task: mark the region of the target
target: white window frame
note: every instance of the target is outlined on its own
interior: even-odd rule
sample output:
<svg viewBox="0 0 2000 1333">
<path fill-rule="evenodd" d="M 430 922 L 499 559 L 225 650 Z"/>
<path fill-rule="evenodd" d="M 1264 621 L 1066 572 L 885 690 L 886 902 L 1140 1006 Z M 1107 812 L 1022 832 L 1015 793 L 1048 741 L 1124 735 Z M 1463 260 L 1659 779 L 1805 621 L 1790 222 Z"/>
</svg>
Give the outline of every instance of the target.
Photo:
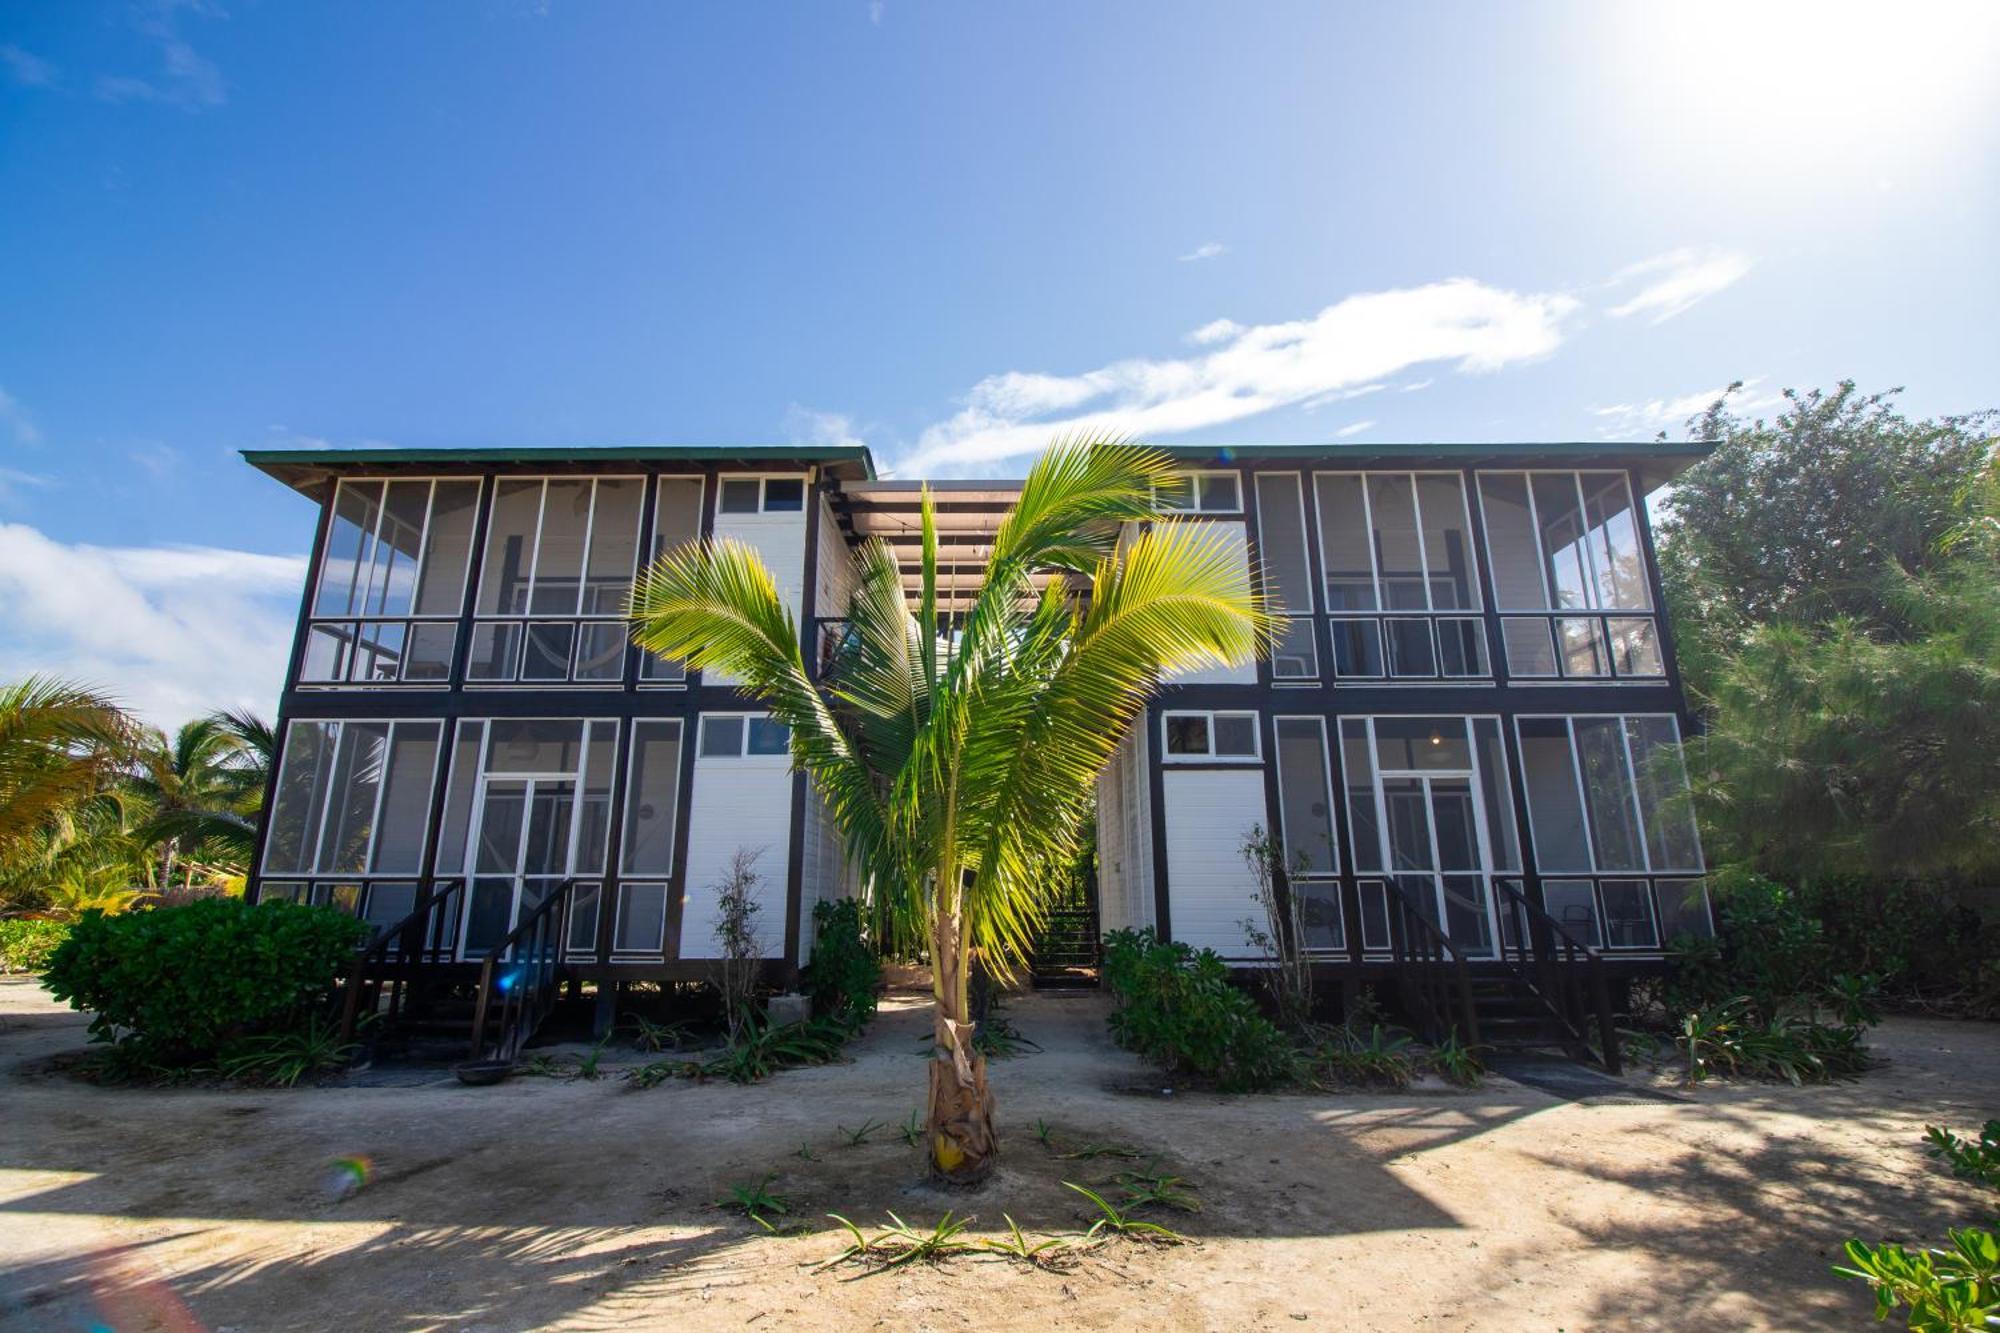
<svg viewBox="0 0 2000 1333">
<path fill-rule="evenodd" d="M 1161 711 L 1160 718 L 1161 755 L 1163 764 L 1232 765 L 1257 765 L 1263 762 L 1261 723 L 1256 709 L 1173 709 Z M 1167 745 L 1168 723 L 1172 718 L 1199 717 L 1206 721 L 1209 749 L 1201 755 L 1170 752 Z M 1219 717 L 1246 718 L 1250 720 L 1253 753 L 1249 755 L 1222 755 L 1215 753 L 1215 720 Z"/>
<path fill-rule="evenodd" d="M 619 844 L 609 862 L 623 877 L 626 854 L 633 828 L 631 802 L 637 791 L 638 777 L 639 731 L 641 727 L 673 726 L 676 730 L 674 807 L 669 816 L 666 847 L 666 855 L 670 868 L 679 847 L 679 817 L 689 729 L 684 719 L 675 717 L 642 717 L 634 717 L 625 728 L 625 782 L 617 797 L 620 822 Z M 670 878 L 670 870 L 657 875 L 638 873 L 629 877 L 636 882 Z"/>
<path fill-rule="evenodd" d="M 642 572 L 652 566 L 664 552 L 659 549 L 660 507 L 666 483 L 694 482 L 696 489 L 696 528 L 691 540 L 700 542 L 707 513 L 709 476 L 705 473 L 658 473 L 651 478 L 644 516 L 647 521 L 644 531 L 647 549 L 641 552 L 638 568 Z M 679 676 L 648 673 L 666 665 L 664 661 L 645 649 L 638 649 L 638 664 L 633 674 L 634 687 L 641 690 L 669 690 L 684 691 L 688 688 L 690 672 L 682 664 Z"/>
<path fill-rule="evenodd" d="M 1536 868 L 1540 877 L 1557 879 L 1591 877 L 1618 879 L 1656 876 L 1681 879 L 1704 878 L 1708 875 L 1698 824 L 1693 827 L 1695 851 L 1702 864 L 1692 867 L 1654 865 L 1649 826 L 1641 799 L 1628 720 L 1667 718 L 1673 724 L 1675 745 L 1685 743 L 1678 715 L 1670 712 L 1590 712 L 1582 713 L 1521 713 L 1512 719 L 1517 754 L 1522 754 L 1521 724 L 1526 720 L 1556 720 L 1564 722 L 1590 862 L 1590 869 L 1543 869 L 1537 859 Z M 1597 864 L 1596 837 L 1576 734 L 1576 721 L 1602 719 L 1617 720 L 1631 796 L 1630 802 L 1638 836 L 1643 866 L 1631 869 L 1604 869 Z M 1530 836 L 1530 852 L 1536 845 L 1532 801 L 1525 802 Z M 1523 796 L 1527 791 L 1524 759 Z"/>
<path fill-rule="evenodd" d="M 1479 491 L 1483 553 L 1489 573 L 1497 568 L 1491 548 L 1490 526 L 1481 479 L 1490 476 L 1517 476 L 1523 478 L 1531 535 L 1535 544 L 1537 581 L 1543 590 L 1542 606 L 1502 606 L 1496 581 L 1494 611 L 1504 615 L 1514 613 L 1570 617 L 1658 618 L 1659 610 L 1653 603 L 1652 578 L 1656 571 L 1655 554 L 1648 549 L 1639 520 L 1639 502 L 1626 469 L 1608 468 L 1524 469 L 1495 468 L 1474 470 L 1473 487 Z M 1585 605 L 1576 607 L 1555 607 L 1548 575 L 1549 563 L 1532 480 L 1538 476 L 1568 476 L 1576 492 L 1579 516 L 1588 524 L 1589 513 L 1580 478 L 1587 474 L 1620 478 L 1632 516 L 1634 535 L 1643 567 L 1641 584 L 1646 596 L 1645 605 L 1634 607 L 1609 607 L 1600 605 L 1594 569 L 1584 583 Z M 1580 536 L 1594 560 L 1601 559 L 1610 566 L 1609 548 L 1591 542 L 1588 527 Z"/>
<path fill-rule="evenodd" d="M 1285 799 L 1283 765 L 1278 758 L 1278 723 L 1306 720 L 1317 725 L 1320 735 L 1324 793 L 1330 828 L 1330 850 L 1334 864 L 1331 870 L 1295 871 L 1289 863 L 1285 867 L 1286 878 L 1316 881 L 1339 881 L 1344 865 L 1340 809 L 1335 797 L 1333 737 L 1328 728 L 1326 715 L 1320 714 L 1274 714 L 1271 719 L 1273 774 L 1278 796 L 1275 822 L 1278 828 L 1281 846 L 1291 847 L 1290 835 L 1285 823 Z"/>
<path fill-rule="evenodd" d="M 1184 505 L 1169 505 L 1173 513 L 1195 516 L 1243 515 L 1245 511 L 1242 475 L 1240 471 L 1229 469 L 1189 469 L 1178 471 L 1176 476 L 1188 483 L 1188 503 Z M 1235 505 L 1219 508 L 1208 508 L 1204 501 L 1208 480 L 1225 476 L 1235 480 L 1237 499 Z M 1155 494 L 1165 498 L 1169 493 L 1163 490 Z"/>
<path fill-rule="evenodd" d="M 752 720 L 778 721 L 767 711 L 749 710 L 702 711 L 698 716 L 695 739 L 695 760 L 697 764 L 704 762 L 763 762 L 776 761 L 789 763 L 791 753 L 789 743 L 784 751 L 775 753 L 758 753 L 749 751 L 750 725 Z M 705 751 L 705 736 L 710 719 L 720 720 L 741 719 L 744 724 L 736 754 L 712 754 Z"/>
<path fill-rule="evenodd" d="M 663 957 L 674 900 L 673 882 L 665 877 L 652 876 L 613 880 L 616 898 L 608 955 L 612 962 L 638 962 L 656 961 Z M 626 914 L 628 888 L 641 889 L 659 887 L 663 893 L 657 942 L 650 948 L 621 948 L 618 944 Z"/>
<path fill-rule="evenodd" d="M 1313 494 L 1312 520 L 1308 537 L 1324 562 L 1324 516 L 1320 509 L 1318 479 L 1323 476 L 1357 477 L 1361 480 L 1361 497 L 1372 584 L 1377 606 L 1372 610 L 1327 611 L 1344 618 L 1369 617 L 1481 617 L 1485 611 L 1485 572 L 1479 568 L 1479 549 L 1473 546 L 1468 476 L 1463 470 L 1429 468 L 1425 469 L 1317 469 L 1311 474 Z M 1408 480 L 1414 520 L 1414 535 L 1427 603 L 1424 608 L 1391 608 L 1385 604 L 1379 554 L 1375 541 L 1370 479 L 1393 476 Z M 1423 502 L 1415 484 L 1420 477 L 1448 477 L 1457 480 L 1461 503 L 1461 520 L 1471 563 L 1473 606 L 1441 609 L 1435 606 L 1423 517 Z"/>
<path fill-rule="evenodd" d="M 811 505 L 812 493 L 812 474 L 808 472 L 722 472 L 716 474 L 716 517 L 718 521 L 726 520 L 733 521 L 756 518 L 791 519 L 795 517 L 802 519 Z M 747 480 L 759 482 L 758 507 L 754 513 L 725 511 L 722 506 L 726 482 Z M 785 481 L 795 480 L 801 482 L 801 503 L 798 509 L 769 509 L 768 484 L 772 480 Z"/>
<path fill-rule="evenodd" d="M 281 780 L 296 729 L 307 726 L 333 727 L 334 764 L 337 768 L 341 735 L 347 726 L 386 725 L 385 757 L 394 753 L 397 730 L 403 726 L 431 725 L 437 728 L 436 752 L 424 788 L 426 807 L 422 838 L 417 850 L 418 870 L 392 872 L 375 870 L 376 841 L 381 829 L 382 803 L 390 785 L 386 768 L 377 784 L 370 820 L 370 836 L 363 870 L 351 872 L 320 868 L 319 859 L 325 832 L 325 819 L 334 796 L 331 783 L 313 795 L 318 811 L 308 869 L 273 872 L 265 869 L 272 849 L 268 830 L 259 860 L 259 882 L 268 879 L 279 882 L 329 880 L 362 882 L 371 880 L 400 881 L 420 879 L 422 866 L 438 827 L 437 777 L 455 731 L 443 717 L 343 718 L 294 718 L 287 721 L 277 761 L 277 778 Z M 276 817 L 276 791 L 270 816 Z"/>
</svg>

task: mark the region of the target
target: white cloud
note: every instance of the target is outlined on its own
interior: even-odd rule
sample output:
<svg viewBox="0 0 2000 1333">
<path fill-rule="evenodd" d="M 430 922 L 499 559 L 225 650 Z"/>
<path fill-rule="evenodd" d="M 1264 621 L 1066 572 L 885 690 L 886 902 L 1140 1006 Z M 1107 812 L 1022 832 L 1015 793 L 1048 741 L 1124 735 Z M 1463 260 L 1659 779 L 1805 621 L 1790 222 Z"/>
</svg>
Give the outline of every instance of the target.
<svg viewBox="0 0 2000 1333">
<path fill-rule="evenodd" d="M 880 26 L 885 12 L 886 6 L 884 0 L 871 0 L 867 6 L 867 12 L 871 25 Z"/>
<path fill-rule="evenodd" d="M 40 444 L 42 439 L 41 433 L 23 406 L 4 389 L 0 389 L 0 426 L 10 433 L 17 445 L 32 446 Z"/>
<path fill-rule="evenodd" d="M 178 470 L 181 462 L 181 454 L 176 448 L 157 442 L 140 445 L 128 451 L 128 459 L 141 468 L 155 481 L 166 480 Z"/>
<path fill-rule="evenodd" d="M 1232 340 L 1244 332 L 1244 326 L 1228 318 L 1218 318 L 1188 333 L 1184 340 L 1197 346 L 1208 346 Z"/>
<path fill-rule="evenodd" d="M 1338 438 L 1344 439 L 1358 435 L 1371 429 L 1378 424 L 1374 419 L 1368 419 L 1356 422 L 1336 430 L 1333 434 Z"/>
<path fill-rule="evenodd" d="M 1733 391 L 1726 386 L 1642 401 L 1590 408 L 1591 414 L 1601 419 L 1600 436 L 1606 439 L 1626 439 L 1649 438 L 1662 431 L 1677 432 L 1692 418 L 1704 413 L 1715 400 L 1726 395 L 1731 398 L 1730 408 L 1738 412 L 1755 411 L 1783 402 L 1780 394 L 1757 391 L 1764 379 L 1760 377 L 1743 382 Z"/>
<path fill-rule="evenodd" d="M 860 446 L 864 444 L 850 417 L 837 413 L 816 411 L 793 404 L 788 408 L 785 419 L 785 430 L 789 442 L 819 445 L 844 446 Z"/>
<path fill-rule="evenodd" d="M 55 66 L 14 44 L 0 44 L 0 66 L 12 82 L 22 87 L 47 87 L 55 84 L 57 71 Z"/>
<path fill-rule="evenodd" d="M 1697 303 L 1728 288 L 1748 273 L 1754 261 L 1741 253 L 1711 247 L 1678 249 L 1629 266 L 1613 276 L 1612 286 L 1644 278 L 1645 284 L 1630 298 L 1606 312 L 1617 319 L 1641 314 L 1649 316 L 1651 323 L 1658 324 L 1679 315 Z"/>
<path fill-rule="evenodd" d="M 201 55 L 178 33 L 176 11 L 185 8 L 204 17 L 221 17 L 221 10 L 198 0 L 149 0 L 135 6 L 134 26 L 155 44 L 161 61 L 158 73 L 148 78 L 119 75 L 100 76 L 93 85 L 97 98 L 114 103 L 149 101 L 194 110 L 222 105 L 227 99 L 227 87 L 218 67 Z"/>
<path fill-rule="evenodd" d="M 1228 247 L 1220 242 L 1209 241 L 1200 245 L 1190 252 L 1178 256 L 1178 262 L 1195 262 L 1215 258 L 1228 252 Z"/>
<path fill-rule="evenodd" d="M 204 547 L 105 547 L 63 543 L 26 524 L 0 523 L 0 680 L 47 672 L 101 687 L 149 721 L 167 728 L 219 707 L 248 707 L 268 717 L 275 709 L 306 571 L 306 559 Z"/>
<path fill-rule="evenodd" d="M 1433 377 L 1427 377 L 1422 379 L 1406 383 L 1398 387 L 1399 392 L 1407 393 L 1420 391 L 1429 387 L 1435 382 Z"/>
<path fill-rule="evenodd" d="M 1273 410 L 1373 390 L 1386 378 L 1428 363 L 1443 363 L 1468 372 L 1489 371 L 1548 355 L 1564 340 L 1564 323 L 1578 303 L 1566 294 L 1511 292 L 1465 278 L 1423 286 L 1350 296 L 1307 319 L 1240 328 L 1227 342 L 1181 358 L 1123 360 L 1070 377 L 1012 371 L 980 381 L 967 396 L 963 410 L 923 431 L 913 455 L 898 464 L 904 476 L 949 469 L 966 470 L 1037 452 L 1055 435 L 1072 431 L 1097 431 L 1155 439 L 1242 420 Z"/>
</svg>

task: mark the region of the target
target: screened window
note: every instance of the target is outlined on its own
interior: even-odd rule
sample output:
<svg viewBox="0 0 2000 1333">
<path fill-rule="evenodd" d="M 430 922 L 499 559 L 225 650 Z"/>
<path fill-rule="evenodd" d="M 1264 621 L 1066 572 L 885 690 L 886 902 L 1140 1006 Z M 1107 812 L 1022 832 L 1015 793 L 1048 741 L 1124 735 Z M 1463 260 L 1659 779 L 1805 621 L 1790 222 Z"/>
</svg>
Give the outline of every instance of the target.
<svg viewBox="0 0 2000 1333">
<path fill-rule="evenodd" d="M 1256 760 L 1259 756 L 1256 713 L 1251 712 L 1169 712 L 1162 715 L 1165 754 L 1168 762 L 1184 762 L 1205 759 L 1231 761 Z"/>
<path fill-rule="evenodd" d="M 1344 679 L 1484 677 L 1489 674 L 1484 623 L 1475 616 L 1449 614 L 1479 611 L 1482 602 L 1461 473 L 1362 473 L 1316 473 L 1315 505 L 1335 675 Z"/>
<path fill-rule="evenodd" d="M 652 541 L 647 563 L 656 563 L 666 554 L 700 538 L 702 517 L 703 481 L 698 477 L 663 477 L 657 480 Z M 643 651 L 640 655 L 640 680 L 650 682 L 681 682 L 687 677 L 684 665 Z"/>
<path fill-rule="evenodd" d="M 476 480 L 341 481 L 335 492 L 299 678 L 306 684 L 446 683 L 450 677 L 480 485 Z"/>
<path fill-rule="evenodd" d="M 802 512 L 804 508 L 805 482 L 801 477 L 725 477 L 720 482 L 718 511 L 726 515 L 745 515 Z"/>
<path fill-rule="evenodd" d="M 644 479 L 636 477 L 605 478 L 564 477 L 498 480 L 488 531 L 476 610 L 482 622 L 474 630 L 467 677 L 480 682 L 613 682 L 623 679 L 626 642 L 625 610 L 635 569 Z"/>
<path fill-rule="evenodd" d="M 1281 639 L 1272 656 L 1273 676 L 1279 679 L 1312 679 L 1320 675 L 1312 614 L 1316 606 L 1309 566 L 1302 485 L 1298 474 L 1260 472 L 1257 476 L 1259 567 L 1267 602 L 1287 615 Z"/>
<path fill-rule="evenodd" d="M 788 726 L 764 714 L 711 714 L 701 716 L 698 756 L 705 758 L 733 758 L 788 755 L 790 747 L 790 735 Z"/>
<path fill-rule="evenodd" d="M 681 723 L 675 720 L 661 721 L 640 720 L 633 725 L 625 803 L 624 838 L 621 872 L 628 875 L 668 875 L 672 868 L 681 755 Z"/>
<path fill-rule="evenodd" d="M 1318 717 L 1278 717 L 1274 722 L 1276 767 L 1279 796 L 1279 834 L 1289 890 L 1297 900 L 1307 949 L 1338 950 L 1346 946 L 1338 880 L 1339 864 L 1325 721 Z"/>
<path fill-rule="evenodd" d="M 263 861 L 264 875 L 411 875 L 421 871 L 440 736 L 439 722 L 337 721 L 293 721 L 287 729 Z"/>
<path fill-rule="evenodd" d="M 1161 488 L 1160 501 L 1167 507 L 1191 512 L 1210 513 L 1237 513 L 1242 511 L 1242 504 L 1239 475 L 1233 471 L 1196 471 L 1182 474 L 1175 482 Z"/>
<path fill-rule="evenodd" d="M 1537 863 L 1542 873 L 1591 872 L 1698 871 L 1703 867 L 1679 746 L 1678 724 L 1670 714 L 1627 716 L 1525 717 L 1516 720 Z"/>
</svg>

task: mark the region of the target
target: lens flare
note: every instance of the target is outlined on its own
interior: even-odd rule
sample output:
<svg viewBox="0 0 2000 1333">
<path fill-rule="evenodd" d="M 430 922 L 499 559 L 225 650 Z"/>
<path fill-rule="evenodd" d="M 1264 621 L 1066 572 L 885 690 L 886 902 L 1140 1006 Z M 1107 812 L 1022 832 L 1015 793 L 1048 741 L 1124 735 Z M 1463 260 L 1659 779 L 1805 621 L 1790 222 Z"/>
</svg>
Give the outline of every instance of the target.
<svg viewBox="0 0 2000 1333">
<path fill-rule="evenodd" d="M 352 1196 L 367 1184 L 373 1173 L 372 1160 L 366 1156 L 357 1155 L 337 1159 L 330 1165 L 326 1181 L 326 1192 L 335 1199 L 343 1199 Z"/>
</svg>

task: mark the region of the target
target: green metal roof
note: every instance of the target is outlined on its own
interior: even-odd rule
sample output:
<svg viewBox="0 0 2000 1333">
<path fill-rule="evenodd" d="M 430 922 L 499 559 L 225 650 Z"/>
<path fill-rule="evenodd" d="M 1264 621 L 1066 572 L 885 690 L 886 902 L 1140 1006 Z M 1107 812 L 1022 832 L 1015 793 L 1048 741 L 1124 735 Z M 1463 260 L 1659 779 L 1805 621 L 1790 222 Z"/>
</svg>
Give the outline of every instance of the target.
<svg viewBox="0 0 2000 1333">
<path fill-rule="evenodd" d="M 741 445 L 539 446 L 528 447 L 247 449 L 240 451 L 245 461 L 297 490 L 308 491 L 334 474 L 359 468 L 574 464 L 630 462 L 681 462 L 765 464 L 780 462 L 820 464 L 844 480 L 872 480 L 876 474 L 871 453 L 864 445 L 790 444 L 749 444 Z"/>
<path fill-rule="evenodd" d="M 1345 455 L 1355 457 L 1420 457 L 1459 460 L 1557 458 L 1611 458 L 1700 460 L 1717 447 L 1717 442 L 1528 441 L 1520 442 L 1445 441 L 1441 442 L 1162 445 L 1157 447 L 1172 457 L 1188 459 L 1261 460 Z"/>
</svg>

